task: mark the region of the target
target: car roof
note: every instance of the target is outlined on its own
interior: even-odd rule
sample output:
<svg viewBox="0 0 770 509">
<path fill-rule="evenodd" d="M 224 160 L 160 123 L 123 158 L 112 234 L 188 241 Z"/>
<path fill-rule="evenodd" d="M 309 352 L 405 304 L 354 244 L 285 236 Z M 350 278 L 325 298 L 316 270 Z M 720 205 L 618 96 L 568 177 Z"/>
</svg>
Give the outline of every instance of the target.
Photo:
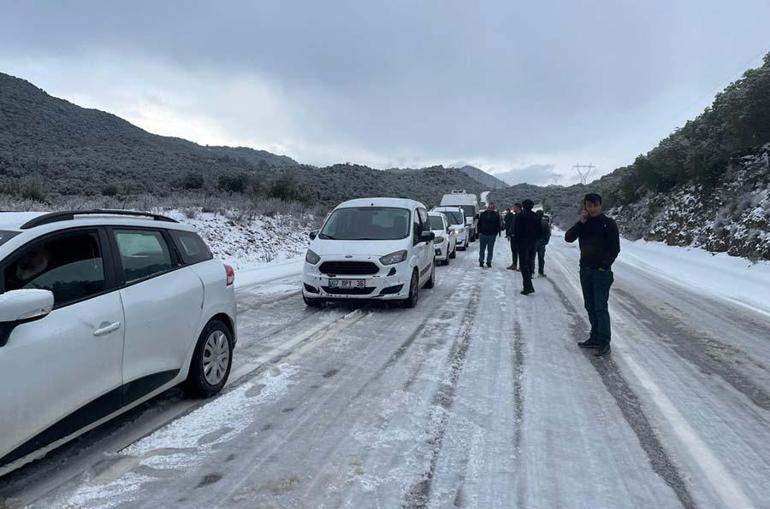
<svg viewBox="0 0 770 509">
<path fill-rule="evenodd" d="M 0 229 L 26 231 L 34 231 L 39 228 L 48 227 L 44 229 L 51 231 L 78 225 L 91 226 L 100 225 L 157 227 L 190 231 L 195 231 L 192 226 L 182 223 L 178 223 L 172 220 L 162 221 L 146 218 L 140 215 L 117 215 L 106 212 L 97 214 L 79 215 L 75 212 L 74 217 L 69 218 L 65 217 L 38 225 L 22 229 L 22 227 L 32 220 L 39 219 L 51 213 L 47 212 L 0 212 Z"/>
<path fill-rule="evenodd" d="M 343 208 L 362 207 L 373 206 L 390 207 L 411 209 L 417 207 L 421 207 L 425 208 L 423 204 L 414 200 L 401 198 L 383 197 L 372 197 L 370 198 L 362 198 L 350 200 L 341 203 L 335 208 Z"/>
</svg>

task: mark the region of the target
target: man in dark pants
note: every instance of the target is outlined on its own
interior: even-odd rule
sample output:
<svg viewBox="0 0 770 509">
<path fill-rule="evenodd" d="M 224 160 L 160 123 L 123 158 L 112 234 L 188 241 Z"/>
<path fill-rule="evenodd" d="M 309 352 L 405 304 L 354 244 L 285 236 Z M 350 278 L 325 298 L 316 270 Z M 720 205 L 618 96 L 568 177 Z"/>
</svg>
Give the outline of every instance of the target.
<svg viewBox="0 0 770 509">
<path fill-rule="evenodd" d="M 486 250 L 486 266 L 491 268 L 491 265 L 496 237 L 500 234 L 502 222 L 499 214 L 495 209 L 495 203 L 490 203 L 485 211 L 480 214 L 478 222 L 478 227 L 480 244 L 479 257 L 479 263 L 480 267 L 484 267 L 484 256 Z"/>
<path fill-rule="evenodd" d="M 518 270 L 518 248 L 517 246 L 514 228 L 516 216 L 521 212 L 521 203 L 515 203 L 511 214 L 507 215 L 505 219 L 506 225 L 506 237 L 509 239 L 512 256 L 512 264 L 506 269 L 513 270 Z"/>
<path fill-rule="evenodd" d="M 538 271 L 539 276 L 545 277 L 544 269 L 546 245 L 548 244 L 551 234 L 551 228 L 550 221 L 543 211 L 539 209 L 536 214 L 540 223 L 540 235 L 537 241 L 536 248 Z"/>
<path fill-rule="evenodd" d="M 578 239 L 580 248 L 580 277 L 583 296 L 591 327 L 589 339 L 578 343 L 580 347 L 597 349 L 594 356 L 602 356 L 610 353 L 611 328 L 608 307 L 609 292 L 614 279 L 611 267 L 620 251 L 619 233 L 616 222 L 603 214 L 601 197 L 597 194 L 592 193 L 585 196 L 579 221 L 565 233 L 565 240 L 570 243 Z"/>
<path fill-rule="evenodd" d="M 518 249 L 518 254 L 523 282 L 523 286 L 522 295 L 528 295 L 535 292 L 532 282 L 532 277 L 533 269 L 531 265 L 534 259 L 534 254 L 535 247 L 539 234 L 539 221 L 536 216 L 532 211 L 534 204 L 532 200 L 527 199 L 522 202 L 523 208 L 522 212 L 517 215 L 514 222 L 514 232 Z"/>
</svg>

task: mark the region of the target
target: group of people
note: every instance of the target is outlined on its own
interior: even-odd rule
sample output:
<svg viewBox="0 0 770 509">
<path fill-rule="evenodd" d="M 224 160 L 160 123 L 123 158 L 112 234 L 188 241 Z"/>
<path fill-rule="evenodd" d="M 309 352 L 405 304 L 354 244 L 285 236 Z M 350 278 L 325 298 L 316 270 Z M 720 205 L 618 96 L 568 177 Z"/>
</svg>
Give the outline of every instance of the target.
<svg viewBox="0 0 770 509">
<path fill-rule="evenodd" d="M 491 267 L 495 241 L 504 232 L 506 237 L 509 241 L 512 255 L 512 264 L 506 268 L 513 270 L 521 270 L 524 282 L 523 295 L 534 293 L 532 282 L 534 276 L 536 255 L 538 263 L 538 275 L 545 277 L 545 248 L 551 237 L 551 226 L 548 218 L 541 209 L 533 213 L 534 204 L 532 200 L 527 199 L 520 203 L 514 204 L 513 209 L 507 208 L 503 217 L 498 213 L 494 203 L 489 203 L 486 210 L 480 214 L 478 224 L 480 245 L 479 256 L 479 267 Z"/>
<path fill-rule="evenodd" d="M 591 192 L 584 197 L 579 220 L 565 233 L 565 241 L 571 243 L 578 239 L 580 250 L 580 279 L 583 297 L 591 328 L 588 340 L 578 342 L 579 347 L 595 349 L 595 356 L 602 356 L 610 353 L 611 330 L 608 303 L 610 289 L 614 281 L 612 266 L 620 251 L 619 231 L 615 221 L 603 213 L 601 196 Z M 479 255 L 479 267 L 491 267 L 495 241 L 504 232 L 510 243 L 513 263 L 507 269 L 521 271 L 523 283 L 522 295 L 529 295 L 535 292 L 532 281 L 536 255 L 538 259 L 538 274 L 545 277 L 545 248 L 551 237 L 551 223 L 541 210 L 533 212 L 534 204 L 532 200 L 527 199 L 506 210 L 505 216 L 501 217 L 493 203 L 489 203 L 486 210 L 479 215 L 478 226 L 480 246 Z"/>
</svg>

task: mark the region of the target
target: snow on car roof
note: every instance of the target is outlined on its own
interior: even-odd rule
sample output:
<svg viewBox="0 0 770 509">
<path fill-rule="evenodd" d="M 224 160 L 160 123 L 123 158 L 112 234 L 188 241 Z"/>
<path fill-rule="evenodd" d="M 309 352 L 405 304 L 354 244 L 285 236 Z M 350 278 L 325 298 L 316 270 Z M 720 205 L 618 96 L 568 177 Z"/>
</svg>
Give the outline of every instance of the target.
<svg viewBox="0 0 770 509">
<path fill-rule="evenodd" d="M 5 229 L 18 230 L 22 225 L 31 220 L 46 213 L 44 212 L 0 212 L 0 229 Z"/>
<path fill-rule="evenodd" d="M 414 200 L 401 198 L 379 197 L 374 197 L 370 198 L 362 198 L 345 201 L 337 206 L 337 208 L 363 207 L 370 206 L 393 207 L 403 208 L 424 207 L 422 203 Z"/>
</svg>

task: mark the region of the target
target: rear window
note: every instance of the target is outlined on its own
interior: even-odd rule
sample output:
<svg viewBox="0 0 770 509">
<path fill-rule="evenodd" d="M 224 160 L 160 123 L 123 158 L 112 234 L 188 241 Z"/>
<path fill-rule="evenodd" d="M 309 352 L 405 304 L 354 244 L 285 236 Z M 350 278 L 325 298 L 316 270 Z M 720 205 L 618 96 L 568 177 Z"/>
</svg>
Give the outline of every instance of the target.
<svg viewBox="0 0 770 509">
<path fill-rule="evenodd" d="M 122 263 L 124 279 L 126 283 L 131 283 L 167 272 L 173 269 L 170 253 L 163 235 L 159 231 L 149 230 L 114 230 L 115 237 Z"/>
<path fill-rule="evenodd" d="M 0 231 L 0 245 L 4 244 L 12 238 L 16 236 L 20 232 L 8 231 Z"/>
<path fill-rule="evenodd" d="M 430 229 L 433 230 L 443 230 L 444 228 L 443 222 L 441 216 L 431 215 L 429 216 L 430 224 Z"/>
<path fill-rule="evenodd" d="M 197 234 L 192 232 L 178 231 L 171 230 L 170 234 L 181 256 L 183 263 L 188 265 L 198 263 L 204 261 L 211 260 L 213 256 L 207 245 Z"/>
</svg>

